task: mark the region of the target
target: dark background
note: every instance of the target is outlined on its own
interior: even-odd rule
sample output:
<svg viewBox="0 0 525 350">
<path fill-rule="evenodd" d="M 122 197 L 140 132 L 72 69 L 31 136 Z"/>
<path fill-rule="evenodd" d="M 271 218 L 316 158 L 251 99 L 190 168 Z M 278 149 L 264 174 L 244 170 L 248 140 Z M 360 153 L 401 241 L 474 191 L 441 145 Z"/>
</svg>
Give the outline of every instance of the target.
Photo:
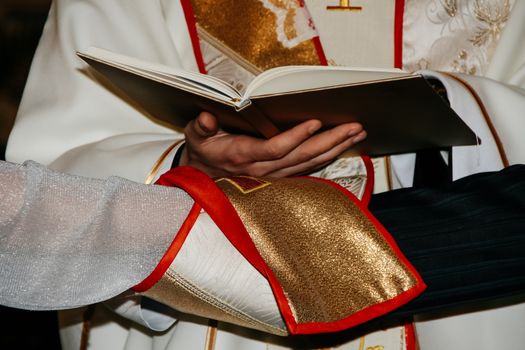
<svg viewBox="0 0 525 350">
<path fill-rule="evenodd" d="M 4 159 L 7 140 L 14 121 L 32 58 L 40 37 L 47 15 L 51 0 L 0 0 L 0 159 Z M 3 325 L 0 329 L 0 349 L 60 349 L 58 335 L 56 312 L 39 312 L 20 310 L 0 306 L 0 317 Z"/>
</svg>

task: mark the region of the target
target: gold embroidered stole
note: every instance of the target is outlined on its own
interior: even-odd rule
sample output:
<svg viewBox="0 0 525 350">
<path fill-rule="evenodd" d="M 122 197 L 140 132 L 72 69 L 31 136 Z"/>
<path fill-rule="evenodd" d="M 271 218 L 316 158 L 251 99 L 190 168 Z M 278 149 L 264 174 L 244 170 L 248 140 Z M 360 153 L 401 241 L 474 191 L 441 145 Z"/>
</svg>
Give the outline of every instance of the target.
<svg viewBox="0 0 525 350">
<path fill-rule="evenodd" d="M 359 205 L 348 198 L 343 191 L 323 181 L 308 178 L 261 179 L 245 177 L 232 177 L 216 183 L 233 205 L 261 255 L 274 272 L 282 287 L 298 324 L 335 322 L 393 299 L 413 288 L 417 283 L 416 277 L 399 259 L 398 254 L 383 236 L 387 232 L 378 223 L 374 224 Z"/>
<path fill-rule="evenodd" d="M 307 11 L 298 1 L 274 0 L 245 0 L 241 1 L 229 0 L 191 0 L 193 10 L 198 29 L 200 39 L 207 42 L 248 71 L 255 74 L 271 68 L 287 65 L 313 65 L 322 64 L 313 39 L 317 35 Z"/>
<path fill-rule="evenodd" d="M 269 283 L 283 319 L 282 327 L 239 311 L 231 302 L 202 287 L 192 274 L 180 277 L 176 269 L 178 253 L 193 232 L 184 224 L 161 264 L 135 290 L 181 311 L 261 330 L 278 335 L 293 334 L 311 334 L 344 330 L 382 315 L 408 302 L 421 293 L 425 286 L 418 274 L 402 254 L 389 234 L 356 197 L 341 186 L 356 187 L 349 179 L 338 179 L 340 184 L 316 178 L 256 178 L 243 176 L 224 178 L 214 182 L 196 169 L 182 167 L 168 172 L 159 179 L 158 184 L 175 185 L 187 191 L 196 201 L 196 214 L 203 208 L 224 235 L 251 265 L 255 267 Z"/>
</svg>

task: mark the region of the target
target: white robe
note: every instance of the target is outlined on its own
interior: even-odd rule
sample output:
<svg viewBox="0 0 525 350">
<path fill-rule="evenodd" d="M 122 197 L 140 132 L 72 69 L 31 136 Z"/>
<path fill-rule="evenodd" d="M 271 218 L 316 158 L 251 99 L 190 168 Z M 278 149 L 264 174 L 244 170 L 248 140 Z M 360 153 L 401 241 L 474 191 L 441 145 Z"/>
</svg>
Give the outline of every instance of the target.
<svg viewBox="0 0 525 350">
<path fill-rule="evenodd" d="M 7 148 L 7 159 L 16 162 L 32 159 L 56 169 L 75 174 L 101 178 L 115 174 L 141 183 L 157 159 L 181 134 L 151 121 L 138 109 L 108 91 L 97 81 L 82 70 L 86 67 L 75 55 L 75 50 L 96 46 L 152 61 L 193 70 L 197 68 L 182 9 L 178 1 L 161 0 L 153 3 L 135 0 L 57 0 L 52 6 L 33 64 L 16 121 Z M 511 164 L 525 162 L 525 118 L 520 114 L 525 108 L 525 44 L 525 3 L 517 1 L 486 74 L 491 79 L 467 76 L 461 77 L 476 90 L 497 129 Z M 420 324 L 417 329 L 422 349 L 495 348 L 488 345 L 497 341 L 499 348 L 519 348 L 525 341 L 525 334 L 519 331 L 507 336 L 509 322 L 525 324 L 525 306 L 519 305 L 508 309 L 458 317 L 457 324 L 446 320 Z M 94 349 L 180 349 L 203 349 L 207 328 L 188 322 L 180 322 L 166 333 L 155 333 L 112 314 L 100 306 L 94 320 L 106 315 L 116 321 L 93 327 L 89 346 Z M 456 178 L 474 172 L 499 169 L 502 163 L 485 162 L 485 153 L 494 153 L 492 138 L 487 132 L 479 105 L 466 88 L 449 77 L 438 75 L 447 87 L 452 106 L 465 118 L 473 120 L 471 125 L 484 141 L 482 146 L 459 150 L 454 157 L 456 163 L 465 165 Z M 65 348 L 78 348 L 81 326 L 78 322 L 79 313 L 71 311 L 60 315 Z M 265 349 L 266 344 L 220 331 L 217 340 L 217 349 Z M 411 159 L 393 163 L 394 176 L 401 185 L 410 183 Z M 131 300 L 119 309 L 131 319 L 139 320 L 140 308 Z M 173 322 L 151 318 L 143 322 L 155 329 L 167 329 Z M 168 168 L 174 149 L 163 164 L 161 171 Z M 467 335 L 465 321 L 474 332 Z M 493 317 L 502 313 L 503 322 Z"/>
</svg>

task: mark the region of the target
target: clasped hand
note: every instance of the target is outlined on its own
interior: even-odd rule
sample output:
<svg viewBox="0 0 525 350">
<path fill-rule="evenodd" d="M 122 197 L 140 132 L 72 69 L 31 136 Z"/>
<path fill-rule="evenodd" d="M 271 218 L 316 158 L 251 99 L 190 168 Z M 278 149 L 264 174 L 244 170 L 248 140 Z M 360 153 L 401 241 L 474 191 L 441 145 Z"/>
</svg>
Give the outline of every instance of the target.
<svg viewBox="0 0 525 350">
<path fill-rule="evenodd" d="M 321 121 L 313 119 L 306 121 L 292 128 L 269 139 L 261 139 L 244 135 L 237 135 L 226 133 L 219 128 L 216 118 L 208 112 L 202 112 L 199 116 L 188 124 L 185 129 L 186 145 L 181 157 L 180 165 L 192 166 L 205 172 L 211 177 L 216 177 L 236 175 L 261 176 L 284 177 L 309 172 L 330 163 L 333 159 L 366 137 L 366 133 L 359 123 L 351 123 L 343 124 L 326 131 L 315 134 L 322 126 Z"/>
</svg>

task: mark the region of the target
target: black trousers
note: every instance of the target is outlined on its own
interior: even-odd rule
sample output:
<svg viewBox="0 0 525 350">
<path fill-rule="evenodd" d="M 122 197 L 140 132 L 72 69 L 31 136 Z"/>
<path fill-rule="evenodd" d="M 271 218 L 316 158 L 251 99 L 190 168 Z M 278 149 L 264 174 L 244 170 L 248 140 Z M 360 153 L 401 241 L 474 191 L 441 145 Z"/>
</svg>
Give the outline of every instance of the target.
<svg viewBox="0 0 525 350">
<path fill-rule="evenodd" d="M 373 196 L 369 208 L 392 235 L 403 252 L 419 272 L 428 287 L 421 296 L 390 314 L 390 318 L 424 313 L 461 306 L 478 304 L 488 301 L 516 296 L 525 295 L 525 165 L 516 165 L 498 172 L 477 174 L 436 188 L 415 188 L 393 191 Z"/>
<path fill-rule="evenodd" d="M 369 208 L 392 235 L 403 252 L 419 272 L 428 287 L 421 295 L 404 306 L 384 316 L 349 330 L 333 334 L 292 337 L 283 343 L 296 348 L 319 348 L 333 346 L 370 332 L 410 321 L 412 316 L 466 308 L 472 310 L 507 301 L 525 301 L 525 165 L 516 165 L 498 172 L 477 174 L 454 182 L 437 185 L 391 191 L 373 196 Z"/>
</svg>

